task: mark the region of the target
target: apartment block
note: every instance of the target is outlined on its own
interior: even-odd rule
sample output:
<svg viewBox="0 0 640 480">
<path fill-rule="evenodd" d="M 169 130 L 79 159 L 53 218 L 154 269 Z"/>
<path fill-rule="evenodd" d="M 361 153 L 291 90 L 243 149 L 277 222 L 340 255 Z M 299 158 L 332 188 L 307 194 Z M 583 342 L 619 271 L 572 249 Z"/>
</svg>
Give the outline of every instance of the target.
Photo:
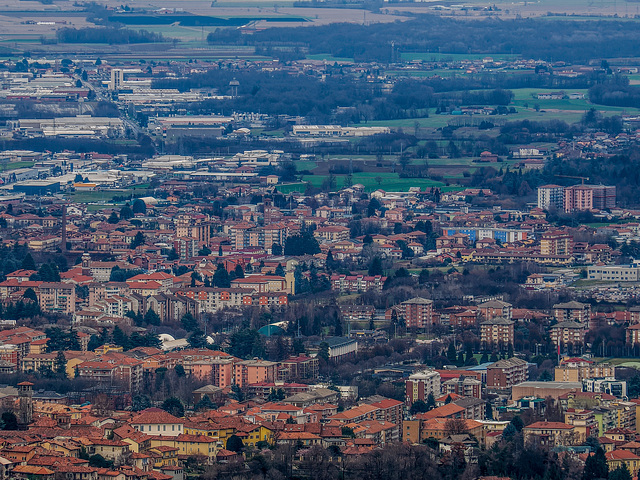
<svg viewBox="0 0 640 480">
<path fill-rule="evenodd" d="M 556 185 L 545 185 L 539 187 L 537 191 L 537 207 L 544 210 L 556 209 L 554 210 L 562 210 L 564 206 L 564 187 Z"/>
<path fill-rule="evenodd" d="M 385 316 L 387 320 L 391 320 L 395 311 L 398 318 L 403 318 L 405 322 L 406 327 L 410 329 L 423 329 L 434 323 L 433 306 L 433 301 L 425 298 L 415 297 L 391 308 L 386 311 Z"/>
<path fill-rule="evenodd" d="M 514 322 L 501 317 L 499 317 L 489 320 L 485 320 L 480 323 L 481 337 L 481 343 L 484 349 L 489 349 L 498 348 L 503 349 L 514 342 Z"/>
<path fill-rule="evenodd" d="M 528 366 L 527 361 L 514 357 L 508 359 L 500 360 L 492 364 L 487 367 L 487 388 L 501 388 L 499 389 L 509 388 L 515 385 L 526 381 L 528 377 Z"/>
<path fill-rule="evenodd" d="M 60 313 L 69 315 L 75 312 L 76 295 L 75 294 L 75 285 L 59 282 L 45 282 L 38 287 L 40 308 L 44 311 L 52 313 Z"/>
<path fill-rule="evenodd" d="M 425 401 L 431 393 L 435 398 L 441 394 L 441 378 L 439 373 L 433 370 L 426 370 L 424 371 L 415 373 L 409 376 L 408 380 L 405 381 L 406 391 L 406 403 L 409 405 L 418 400 Z"/>
</svg>

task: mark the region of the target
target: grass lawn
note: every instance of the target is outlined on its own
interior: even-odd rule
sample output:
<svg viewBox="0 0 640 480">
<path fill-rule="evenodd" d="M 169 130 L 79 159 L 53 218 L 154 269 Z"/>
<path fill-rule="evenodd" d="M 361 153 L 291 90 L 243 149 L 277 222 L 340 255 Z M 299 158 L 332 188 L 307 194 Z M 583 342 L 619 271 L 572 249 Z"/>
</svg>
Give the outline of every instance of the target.
<svg viewBox="0 0 640 480">
<path fill-rule="evenodd" d="M 5 165 L 0 164 L 0 171 L 8 171 L 23 168 L 28 168 L 33 167 L 34 163 L 35 162 L 25 161 L 19 161 L 15 162 L 12 162 Z"/>
<path fill-rule="evenodd" d="M 313 161 L 307 160 L 301 160 L 299 161 L 295 161 L 294 163 L 296 167 L 297 171 L 310 170 L 312 170 L 317 167 L 317 163 Z"/>
<path fill-rule="evenodd" d="M 595 357 L 592 359 L 598 363 L 608 363 L 612 365 L 619 366 L 623 366 L 635 368 L 640 369 L 640 359 L 634 357 L 626 358 L 619 358 Z"/>
<path fill-rule="evenodd" d="M 588 101 L 588 97 L 583 99 L 540 100 L 534 97 L 539 93 L 548 93 L 555 90 L 547 89 L 524 88 L 520 89 L 511 89 L 514 94 L 514 99 L 511 105 L 517 108 L 523 108 L 526 103 L 531 109 L 535 104 L 539 105 L 541 109 L 574 110 L 586 111 L 592 108 L 607 113 L 634 112 L 638 109 L 593 104 Z M 587 96 L 588 89 L 567 89 L 566 93 L 582 93 Z"/>
<path fill-rule="evenodd" d="M 419 187 L 423 190 L 427 188 L 436 187 L 445 187 L 444 183 L 429 179 L 411 178 L 402 178 L 396 173 L 359 172 L 352 175 L 352 180 L 353 184 L 361 184 L 365 186 L 365 190 L 370 192 L 380 188 L 386 191 L 407 191 L 412 187 Z M 303 177 L 303 181 L 311 183 L 313 186 L 320 187 L 327 178 L 325 175 L 308 175 Z M 341 189 L 344 185 L 344 181 L 347 175 L 336 175 L 336 186 L 334 190 Z M 376 180 L 377 176 L 381 179 L 380 183 Z"/>
</svg>

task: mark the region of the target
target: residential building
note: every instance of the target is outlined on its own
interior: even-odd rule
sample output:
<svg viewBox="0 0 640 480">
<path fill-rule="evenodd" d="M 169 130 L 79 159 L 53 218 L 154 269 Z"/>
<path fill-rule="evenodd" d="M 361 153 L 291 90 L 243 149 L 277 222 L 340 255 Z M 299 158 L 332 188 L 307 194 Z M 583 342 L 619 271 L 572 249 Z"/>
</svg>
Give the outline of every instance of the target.
<svg viewBox="0 0 640 480">
<path fill-rule="evenodd" d="M 237 386 L 242 387 L 257 383 L 266 382 L 274 382 L 277 378 L 278 363 L 262 360 L 254 359 L 233 363 L 233 376 L 234 382 Z"/>
<path fill-rule="evenodd" d="M 569 446 L 575 444 L 578 440 L 575 427 L 571 425 L 561 422 L 553 422 L 541 421 L 529 425 L 523 428 L 523 432 L 525 443 L 533 441 L 541 445 L 546 446 L 551 448 L 561 446 Z"/>
<path fill-rule="evenodd" d="M 499 300 L 489 300 L 491 301 L 484 302 L 477 306 L 481 317 L 485 320 L 491 320 L 499 317 L 508 320 L 512 320 L 512 305 L 506 302 Z"/>
<path fill-rule="evenodd" d="M 560 381 L 581 382 L 586 379 L 602 377 L 615 377 L 615 366 L 605 363 L 597 363 L 591 360 L 580 358 L 565 357 L 561 361 L 559 366 L 555 367 L 554 376 L 556 381 Z"/>
<path fill-rule="evenodd" d="M 564 204 L 564 187 L 556 185 L 544 185 L 537 188 L 537 207 L 543 210 L 555 210 L 559 211 L 563 210 Z"/>
<path fill-rule="evenodd" d="M 172 415 L 165 411 L 158 408 L 149 408 L 138 413 L 135 417 L 131 419 L 130 424 L 134 429 L 146 434 L 156 436 L 161 436 L 176 437 L 183 433 L 184 425 L 184 421 Z"/>
<path fill-rule="evenodd" d="M 572 321 L 564 321 L 552 326 L 550 330 L 550 337 L 554 345 L 560 349 L 569 347 L 573 349 L 574 351 L 581 350 L 584 345 L 585 336 L 588 329 L 588 324 L 583 324 Z"/>
<path fill-rule="evenodd" d="M 60 313 L 70 315 L 75 312 L 76 302 L 75 285 L 61 282 L 44 282 L 38 287 L 40 308 L 44 311 L 51 313 Z"/>
<path fill-rule="evenodd" d="M 528 366 L 527 361 L 514 357 L 509 359 L 499 360 L 487 367 L 487 388 L 505 389 L 510 388 L 515 385 L 524 382 L 528 379 Z"/>
<path fill-rule="evenodd" d="M 496 317 L 492 319 L 485 320 L 480 323 L 481 337 L 481 343 L 484 349 L 490 350 L 496 348 L 500 350 L 506 349 L 509 345 L 513 345 L 514 339 L 514 322 L 510 320 L 500 317 Z"/>
<path fill-rule="evenodd" d="M 561 231 L 544 232 L 540 241 L 540 253 L 543 255 L 549 255 L 553 256 L 564 255 L 571 256 L 573 253 L 573 237 L 568 233 Z"/>
<path fill-rule="evenodd" d="M 434 324 L 433 307 L 433 301 L 425 298 L 415 297 L 391 308 L 386 311 L 385 316 L 387 320 L 391 320 L 395 314 L 398 319 L 403 319 L 407 329 L 423 329 Z"/>
<path fill-rule="evenodd" d="M 441 392 L 441 378 L 439 373 L 433 370 L 425 370 L 421 372 L 414 373 L 405 381 L 406 391 L 406 401 L 409 406 L 418 400 L 425 401 L 431 393 L 435 397 L 439 396 Z"/>
<path fill-rule="evenodd" d="M 572 321 L 580 323 L 588 323 L 591 317 L 591 309 L 589 304 L 573 301 L 562 303 L 553 305 L 554 318 L 555 318 L 557 322 Z"/>
</svg>

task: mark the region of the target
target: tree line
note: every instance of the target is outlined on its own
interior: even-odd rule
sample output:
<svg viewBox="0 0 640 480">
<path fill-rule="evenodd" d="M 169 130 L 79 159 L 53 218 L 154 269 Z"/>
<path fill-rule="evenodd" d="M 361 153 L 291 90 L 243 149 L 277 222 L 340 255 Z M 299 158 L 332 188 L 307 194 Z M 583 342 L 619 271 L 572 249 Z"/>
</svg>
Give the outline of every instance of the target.
<svg viewBox="0 0 640 480">
<path fill-rule="evenodd" d="M 526 58 L 541 59 L 552 61 L 585 62 L 594 58 L 632 57 L 640 55 L 640 35 L 635 22 L 619 20 L 576 21 L 563 19 L 551 22 L 543 19 L 488 19 L 481 21 L 456 20 L 435 15 L 419 15 L 411 21 L 368 25 L 334 24 L 324 26 L 269 29 L 248 35 L 234 29 L 218 29 L 206 38 L 210 44 L 253 45 L 260 48 L 291 45 L 286 54 L 297 51 L 301 59 L 307 50 L 311 54 L 328 53 L 336 57 L 352 58 L 356 61 L 397 61 L 401 52 L 433 52 L 457 54 L 519 54 Z M 397 45 L 393 52 L 390 46 L 392 41 Z"/>
<path fill-rule="evenodd" d="M 56 38 L 59 43 L 102 43 L 111 44 L 152 43 L 160 43 L 168 40 L 161 34 L 150 32 L 146 30 L 134 30 L 123 28 L 110 27 L 102 28 L 87 27 L 79 29 L 71 28 L 65 28 L 61 29 L 56 32 Z"/>
</svg>

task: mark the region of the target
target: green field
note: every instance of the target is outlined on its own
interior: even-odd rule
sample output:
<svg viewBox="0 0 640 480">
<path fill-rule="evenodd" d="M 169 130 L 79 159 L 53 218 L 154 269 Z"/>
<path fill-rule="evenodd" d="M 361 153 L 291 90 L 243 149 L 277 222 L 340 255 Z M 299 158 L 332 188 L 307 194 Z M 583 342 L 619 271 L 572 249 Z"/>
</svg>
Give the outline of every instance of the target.
<svg viewBox="0 0 640 480">
<path fill-rule="evenodd" d="M 640 369 L 640 359 L 631 357 L 629 358 L 611 358 L 595 357 L 592 359 L 598 363 L 608 363 L 615 366 L 622 366 Z"/>
<path fill-rule="evenodd" d="M 370 192 L 378 189 L 382 189 L 386 191 L 408 191 L 410 187 L 419 187 L 422 189 L 433 187 L 444 187 L 443 183 L 429 179 L 407 178 L 402 178 L 396 173 L 359 172 L 352 175 L 352 184 L 361 184 L 365 186 L 365 190 Z M 316 187 L 320 187 L 324 181 L 329 177 L 325 175 L 310 175 L 302 177 L 303 182 L 307 182 Z M 345 175 L 336 175 L 336 189 L 344 188 L 344 182 L 347 176 Z M 380 178 L 380 183 L 376 180 Z"/>
<path fill-rule="evenodd" d="M 33 167 L 34 163 L 35 162 L 25 161 L 18 161 L 16 162 L 12 162 L 5 165 L 1 164 L 0 165 L 0 171 L 8 171 L 23 168 L 28 168 Z"/>
</svg>

